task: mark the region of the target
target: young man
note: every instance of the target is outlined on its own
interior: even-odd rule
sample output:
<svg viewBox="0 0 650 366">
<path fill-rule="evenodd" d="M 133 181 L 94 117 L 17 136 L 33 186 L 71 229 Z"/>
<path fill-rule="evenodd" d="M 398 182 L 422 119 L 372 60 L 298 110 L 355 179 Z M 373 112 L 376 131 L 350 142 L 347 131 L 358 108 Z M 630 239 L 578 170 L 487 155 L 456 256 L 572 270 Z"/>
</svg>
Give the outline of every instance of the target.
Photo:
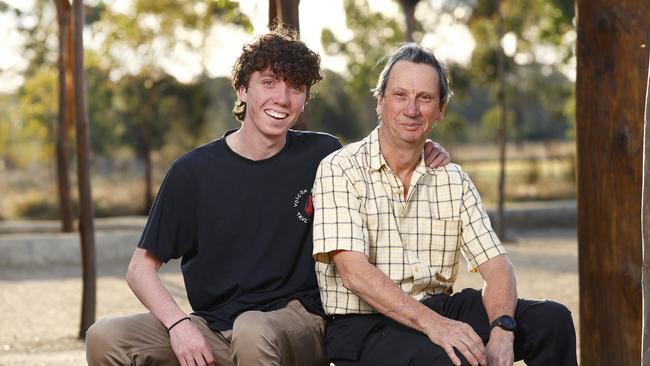
<svg viewBox="0 0 650 366">
<path fill-rule="evenodd" d="M 548 301 L 517 300 L 515 276 L 504 249 L 494 233 L 473 183 L 458 165 L 452 164 L 436 169 L 426 167 L 421 158 L 426 137 L 434 125 L 442 119 L 451 93 L 446 72 L 433 54 L 418 45 L 412 43 L 403 46 L 390 58 L 381 75 L 375 91 L 380 124 L 368 137 L 326 157 L 320 165 L 314 186 L 314 254 L 323 307 L 330 316 L 325 341 L 328 356 L 337 366 L 356 365 L 380 366 L 469 365 L 511 366 L 514 360 L 524 359 L 527 365 L 576 365 L 575 333 L 570 313 L 563 305 Z M 471 269 L 480 272 L 485 284 L 482 292 L 470 289 L 451 295 L 457 274 L 461 249 Z"/>
<path fill-rule="evenodd" d="M 311 189 L 318 164 L 323 157 L 341 147 L 337 139 L 325 134 L 290 130 L 304 107 L 312 86 L 320 80 L 320 58 L 292 33 L 281 29 L 255 39 L 244 48 L 233 69 L 232 82 L 238 98 L 233 113 L 241 122 L 241 128 L 226 133 L 224 137 L 188 152 L 173 163 L 164 180 L 127 272 L 128 284 L 150 313 L 101 320 L 87 332 L 87 358 L 89 365 L 137 365 L 141 364 L 172 365 L 327 365 L 322 343 L 324 320 L 312 259 L 311 223 L 313 212 Z M 194 312 L 188 316 L 180 309 L 160 280 L 158 273 L 160 266 L 172 258 L 182 258 L 182 270 L 188 298 Z M 448 154 L 435 149 L 431 156 L 435 163 L 448 161 Z"/>
</svg>

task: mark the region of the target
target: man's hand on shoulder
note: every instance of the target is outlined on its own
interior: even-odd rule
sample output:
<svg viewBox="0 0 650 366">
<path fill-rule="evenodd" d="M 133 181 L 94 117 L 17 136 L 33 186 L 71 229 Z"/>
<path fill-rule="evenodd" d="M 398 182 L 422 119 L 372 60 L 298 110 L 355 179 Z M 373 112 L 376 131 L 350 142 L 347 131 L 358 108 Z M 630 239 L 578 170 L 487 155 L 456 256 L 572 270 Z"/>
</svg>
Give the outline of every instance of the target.
<svg viewBox="0 0 650 366">
<path fill-rule="evenodd" d="M 441 145 L 428 139 L 427 139 L 425 143 L 424 150 L 424 154 L 425 164 L 430 168 L 436 168 L 444 166 L 451 162 L 451 157 L 447 150 Z"/>
<path fill-rule="evenodd" d="M 193 366 L 216 365 L 212 352 L 208 344 L 200 330 L 190 321 L 183 321 L 172 328 L 169 332 L 170 340 L 172 348 L 181 365 L 182 366 Z"/>
<path fill-rule="evenodd" d="M 462 365 L 454 350 L 458 350 L 470 364 L 475 366 L 482 365 L 493 365 L 490 363 L 486 363 L 487 359 L 486 350 L 481 339 L 472 328 L 469 324 L 440 316 L 438 320 L 425 332 L 432 342 L 443 348 L 447 353 L 452 362 L 456 365 Z"/>
<path fill-rule="evenodd" d="M 496 326 L 491 332 L 489 341 L 486 347 L 487 350 L 488 366 L 512 366 L 514 362 L 514 352 L 513 348 L 514 336 L 513 332 L 504 330 Z"/>
</svg>

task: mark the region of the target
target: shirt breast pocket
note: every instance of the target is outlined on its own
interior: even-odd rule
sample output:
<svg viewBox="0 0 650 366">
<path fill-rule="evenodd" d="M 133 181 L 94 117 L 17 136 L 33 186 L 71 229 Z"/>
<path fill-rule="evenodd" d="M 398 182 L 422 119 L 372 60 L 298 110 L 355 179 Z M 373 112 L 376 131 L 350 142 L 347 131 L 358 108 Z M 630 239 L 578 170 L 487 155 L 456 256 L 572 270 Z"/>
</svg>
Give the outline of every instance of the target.
<svg viewBox="0 0 650 366">
<path fill-rule="evenodd" d="M 414 292 L 426 290 L 427 293 L 440 293 L 450 289 L 456 279 L 459 265 L 461 230 L 461 221 L 441 220 L 419 217 L 417 221 L 417 231 L 416 248 L 411 248 L 411 252 L 417 256 L 412 266 L 414 283 Z"/>
</svg>

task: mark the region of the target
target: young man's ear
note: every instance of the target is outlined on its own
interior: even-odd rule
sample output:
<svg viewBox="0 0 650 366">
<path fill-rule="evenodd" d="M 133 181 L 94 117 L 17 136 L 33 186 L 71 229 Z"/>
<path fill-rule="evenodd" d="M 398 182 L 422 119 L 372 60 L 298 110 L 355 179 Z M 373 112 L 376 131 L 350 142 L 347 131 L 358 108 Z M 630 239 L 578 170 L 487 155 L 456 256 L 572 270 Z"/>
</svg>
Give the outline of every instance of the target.
<svg viewBox="0 0 650 366">
<path fill-rule="evenodd" d="M 243 86 L 240 86 L 237 90 L 237 95 L 239 100 L 243 102 L 246 102 L 247 89 Z"/>
</svg>

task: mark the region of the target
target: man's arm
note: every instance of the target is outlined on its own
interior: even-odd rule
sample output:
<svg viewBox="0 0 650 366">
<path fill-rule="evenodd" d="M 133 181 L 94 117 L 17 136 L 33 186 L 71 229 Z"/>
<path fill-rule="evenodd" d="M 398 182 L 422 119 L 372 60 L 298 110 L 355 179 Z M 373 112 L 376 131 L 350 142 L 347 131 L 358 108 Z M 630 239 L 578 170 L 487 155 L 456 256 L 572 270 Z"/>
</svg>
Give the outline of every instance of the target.
<svg viewBox="0 0 650 366">
<path fill-rule="evenodd" d="M 478 269 L 485 283 L 483 290 L 483 301 L 490 323 L 498 317 L 502 315 L 514 316 L 517 301 L 516 280 L 512 266 L 506 255 L 500 255 L 490 259 L 479 266 Z M 509 331 L 504 330 L 497 326 L 492 329 L 487 347 L 488 365 L 493 366 L 501 366 L 503 365 L 512 366 L 514 361 L 514 352 L 513 347 L 514 337 L 514 333 Z"/>
<path fill-rule="evenodd" d="M 468 324 L 443 317 L 405 293 L 398 287 L 382 272 L 369 262 L 365 254 L 354 251 L 335 251 L 330 253 L 330 257 L 334 261 L 339 272 L 344 286 L 381 313 L 407 326 L 426 334 L 432 342 L 442 347 L 455 365 L 461 365 L 460 361 L 454 352 L 454 348 L 461 352 L 471 365 L 486 364 L 486 354 L 485 349 L 480 338 Z"/>
<path fill-rule="evenodd" d="M 160 260 L 145 249 L 136 248 L 127 271 L 127 283 L 135 295 L 149 311 L 161 321 L 164 326 L 168 328 L 179 320 L 187 316 L 177 304 L 169 292 L 161 282 L 158 272 L 162 264 Z M 172 348 L 182 366 L 191 365 L 214 365 L 214 358 L 207 342 L 199 330 L 190 321 L 186 320 L 175 325 L 169 333 Z"/>
</svg>

